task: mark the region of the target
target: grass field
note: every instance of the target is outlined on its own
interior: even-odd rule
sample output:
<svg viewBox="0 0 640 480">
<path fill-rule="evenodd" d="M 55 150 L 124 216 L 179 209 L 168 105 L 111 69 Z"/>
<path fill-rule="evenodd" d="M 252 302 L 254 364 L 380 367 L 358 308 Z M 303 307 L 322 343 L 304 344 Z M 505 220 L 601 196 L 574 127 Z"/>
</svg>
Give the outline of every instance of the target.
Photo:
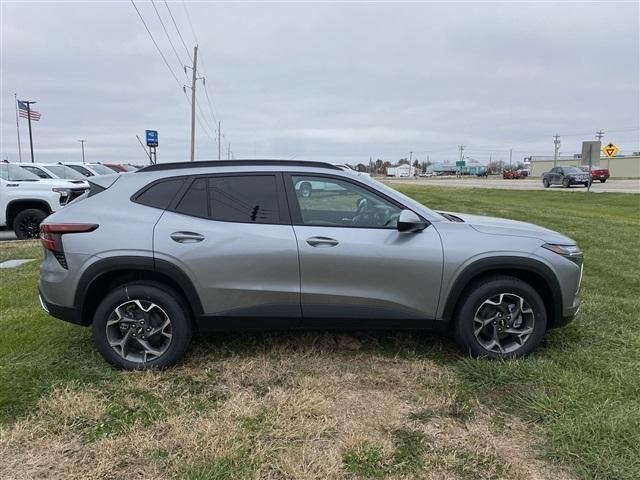
<svg viewBox="0 0 640 480">
<path fill-rule="evenodd" d="M 36 288 L 38 261 L 0 274 L 0 478 L 70 478 L 301 479 L 310 478 L 557 479 L 561 478 L 640 479 L 640 254 L 640 197 L 625 194 L 567 195 L 563 192 L 486 190 L 403 186 L 401 190 L 433 208 L 492 215 L 530 221 L 555 229 L 577 240 L 585 252 L 583 307 L 573 325 L 549 333 L 536 355 L 510 363 L 465 359 L 448 339 L 422 333 L 365 332 L 356 334 L 304 333 L 224 334 L 198 339 L 185 361 L 169 371 L 124 373 L 109 368 L 94 351 L 88 330 L 51 319 L 39 309 Z M 37 243 L 0 243 L 0 259 L 41 257 Z"/>
</svg>

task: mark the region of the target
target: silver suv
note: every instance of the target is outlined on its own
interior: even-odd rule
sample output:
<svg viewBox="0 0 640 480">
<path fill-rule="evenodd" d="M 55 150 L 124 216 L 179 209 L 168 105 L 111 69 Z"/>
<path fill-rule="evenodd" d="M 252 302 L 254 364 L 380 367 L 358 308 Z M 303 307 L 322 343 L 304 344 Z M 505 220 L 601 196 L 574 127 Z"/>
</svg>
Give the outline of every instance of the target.
<svg viewBox="0 0 640 480">
<path fill-rule="evenodd" d="M 450 331 L 465 351 L 473 355 L 495 358 L 514 358 L 533 352 L 547 329 L 565 325 L 578 311 L 583 256 L 573 240 L 553 231 L 523 222 L 470 215 L 436 212 L 364 174 L 323 162 L 247 160 L 164 164 L 146 167 L 132 174 L 91 177 L 90 192 L 47 218 L 40 230 L 45 252 L 39 284 L 41 304 L 51 315 L 80 325 L 91 325 L 96 346 L 107 362 L 126 369 L 170 366 L 185 353 L 194 331 L 267 328 L 336 329 L 437 329 Z"/>
</svg>

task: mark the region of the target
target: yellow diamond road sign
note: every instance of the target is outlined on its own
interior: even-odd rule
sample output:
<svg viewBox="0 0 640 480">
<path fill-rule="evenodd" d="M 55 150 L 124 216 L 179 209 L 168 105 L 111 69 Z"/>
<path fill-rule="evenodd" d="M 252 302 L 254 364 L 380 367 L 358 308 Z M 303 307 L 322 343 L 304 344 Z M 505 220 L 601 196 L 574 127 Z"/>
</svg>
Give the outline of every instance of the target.
<svg viewBox="0 0 640 480">
<path fill-rule="evenodd" d="M 605 155 L 610 158 L 615 156 L 618 151 L 619 151 L 618 147 L 614 144 L 612 143 L 607 144 L 602 150 Z"/>
</svg>

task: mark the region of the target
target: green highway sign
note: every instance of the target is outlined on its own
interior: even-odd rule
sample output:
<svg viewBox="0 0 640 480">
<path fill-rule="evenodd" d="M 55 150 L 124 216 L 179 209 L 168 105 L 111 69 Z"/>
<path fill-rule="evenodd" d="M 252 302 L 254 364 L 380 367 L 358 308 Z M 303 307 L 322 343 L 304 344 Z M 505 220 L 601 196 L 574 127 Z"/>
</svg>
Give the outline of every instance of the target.
<svg viewBox="0 0 640 480">
<path fill-rule="evenodd" d="M 459 167 L 464 167 L 466 165 L 466 161 L 462 160 L 463 161 L 456 161 L 456 166 Z"/>
</svg>

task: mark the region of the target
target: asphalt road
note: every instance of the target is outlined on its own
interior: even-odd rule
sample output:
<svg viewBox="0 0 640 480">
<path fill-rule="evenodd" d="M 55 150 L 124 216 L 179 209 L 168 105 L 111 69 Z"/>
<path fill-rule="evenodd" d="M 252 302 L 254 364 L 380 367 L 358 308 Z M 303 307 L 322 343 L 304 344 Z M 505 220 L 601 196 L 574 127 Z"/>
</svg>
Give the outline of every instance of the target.
<svg viewBox="0 0 640 480">
<path fill-rule="evenodd" d="M 540 179 L 505 180 L 498 177 L 466 177 L 456 178 L 452 177 L 426 178 L 399 179 L 385 179 L 388 183 L 424 185 L 430 185 L 448 187 L 459 187 L 501 189 L 526 190 L 545 190 Z M 640 193 L 640 179 L 623 180 L 609 179 L 603 184 L 596 182 L 592 183 L 591 192 L 626 193 Z M 574 186 L 568 189 L 563 188 L 559 186 L 554 186 L 547 190 L 571 192 L 586 192 L 585 188 L 581 186 Z"/>
<path fill-rule="evenodd" d="M 0 230 L 0 241 L 11 240 L 16 240 L 16 237 L 12 230 Z"/>
</svg>

